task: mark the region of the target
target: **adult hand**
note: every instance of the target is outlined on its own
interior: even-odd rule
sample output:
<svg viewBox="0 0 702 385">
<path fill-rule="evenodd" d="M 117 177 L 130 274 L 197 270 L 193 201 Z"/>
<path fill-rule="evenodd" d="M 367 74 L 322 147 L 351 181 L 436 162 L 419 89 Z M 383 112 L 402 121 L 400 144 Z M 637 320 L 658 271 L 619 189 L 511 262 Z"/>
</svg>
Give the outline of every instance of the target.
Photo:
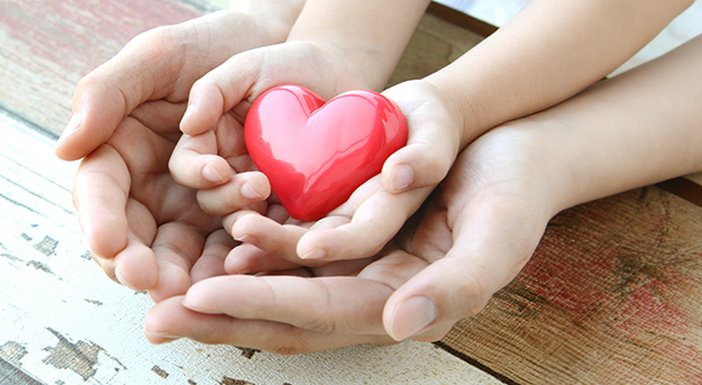
<svg viewBox="0 0 702 385">
<path fill-rule="evenodd" d="M 218 218 L 205 214 L 197 205 L 194 192 L 173 182 L 168 173 L 168 159 L 181 134 L 177 126 L 185 109 L 189 91 L 195 80 L 240 51 L 283 40 L 301 7 L 300 1 L 284 6 L 259 2 L 246 13 L 230 10 L 218 12 L 177 25 L 155 28 L 136 37 L 116 56 L 83 78 L 78 85 L 73 102 L 73 115 L 56 148 L 57 155 L 63 159 L 72 160 L 84 157 L 75 179 L 74 198 L 80 221 L 96 260 L 108 275 L 137 290 L 148 290 L 157 299 L 184 292 L 190 285 L 190 268 L 202 253 L 207 237 L 220 227 Z M 233 245 L 224 237 L 214 235 L 207 245 L 217 245 L 221 240 L 228 248 Z"/>
<path fill-rule="evenodd" d="M 186 337 L 208 343 L 224 343 L 290 354 L 364 343 L 384 344 L 410 337 L 420 340 L 436 340 L 444 336 L 457 320 L 477 313 L 494 293 L 513 279 L 531 255 L 544 231 L 548 219 L 555 213 L 552 184 L 553 180 L 544 157 L 546 142 L 533 135 L 528 123 L 516 122 L 513 127 L 498 128 L 475 141 L 461 154 L 444 184 L 394 242 L 373 258 L 338 262 L 297 272 L 301 275 L 234 275 L 209 278 L 194 284 L 184 297 L 174 297 L 155 306 L 147 316 L 145 331 L 151 342 L 166 342 L 179 337 Z M 272 270 L 278 261 L 261 258 L 251 260 L 250 269 Z"/>
</svg>

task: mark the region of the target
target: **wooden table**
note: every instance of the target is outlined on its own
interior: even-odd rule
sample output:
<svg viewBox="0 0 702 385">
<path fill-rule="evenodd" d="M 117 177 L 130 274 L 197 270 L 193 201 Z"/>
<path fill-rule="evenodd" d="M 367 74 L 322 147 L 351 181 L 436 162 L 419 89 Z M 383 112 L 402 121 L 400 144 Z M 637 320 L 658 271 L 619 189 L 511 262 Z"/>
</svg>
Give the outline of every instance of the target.
<svg viewBox="0 0 702 385">
<path fill-rule="evenodd" d="M 159 347 L 148 344 L 140 329 L 150 301 L 144 294 L 132 292 L 110 282 L 90 260 L 88 248 L 79 231 L 70 196 L 71 179 L 77 165 L 58 161 L 51 153 L 56 137 L 67 121 L 72 89 L 82 75 L 111 56 L 136 33 L 154 26 L 185 20 L 221 6 L 215 2 L 189 0 L 171 1 L 34 1 L 4 0 L 0 4 L 0 285 L 0 384 L 325 384 L 348 383 L 389 384 L 484 384 L 642 383 L 701 384 L 702 378 L 702 189 L 700 176 L 682 178 L 622 194 L 571 209 L 554 218 L 537 253 L 518 278 L 498 294 L 479 316 L 461 322 L 437 344 L 406 343 L 384 348 L 355 347 L 329 352 L 286 357 L 227 346 L 208 346 L 185 340 Z M 434 71 L 483 39 L 466 28 L 488 34 L 493 29 L 435 5 L 424 18 L 392 82 Z"/>
</svg>

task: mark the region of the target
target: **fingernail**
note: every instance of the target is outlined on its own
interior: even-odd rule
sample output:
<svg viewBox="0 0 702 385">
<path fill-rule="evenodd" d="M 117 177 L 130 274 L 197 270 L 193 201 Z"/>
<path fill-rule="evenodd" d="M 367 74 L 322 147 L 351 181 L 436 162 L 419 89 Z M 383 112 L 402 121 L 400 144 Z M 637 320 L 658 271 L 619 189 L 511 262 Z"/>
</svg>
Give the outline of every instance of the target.
<svg viewBox="0 0 702 385">
<path fill-rule="evenodd" d="M 261 194 L 254 189 L 249 183 L 245 183 L 241 186 L 240 191 L 242 196 L 248 199 L 253 200 L 259 200 L 263 198 L 263 194 Z"/>
<path fill-rule="evenodd" d="M 306 260 L 315 260 L 325 258 L 326 254 L 325 250 L 321 249 L 316 249 L 307 253 L 300 257 L 301 259 Z"/>
<path fill-rule="evenodd" d="M 436 318 L 436 307 L 430 299 L 424 296 L 416 296 L 402 302 L 398 307 L 395 313 L 392 326 L 392 337 L 397 340 L 403 340 L 412 336 L 433 322 Z"/>
<path fill-rule="evenodd" d="M 195 109 L 194 103 L 190 100 L 188 100 L 188 104 L 187 105 L 186 110 L 181 118 L 181 124 L 188 121 L 194 113 Z"/>
<path fill-rule="evenodd" d="M 203 167 L 202 172 L 203 177 L 207 180 L 214 183 L 220 183 L 224 181 L 224 177 L 222 175 L 213 165 L 209 164 L 208 164 Z"/>
<path fill-rule="evenodd" d="M 76 133 L 78 129 L 82 123 L 83 119 L 83 112 L 78 112 L 72 116 L 68 123 L 66 127 L 63 131 L 57 143 L 61 143 L 71 136 Z"/>
<path fill-rule="evenodd" d="M 156 333 L 146 332 L 150 338 L 150 339 L 154 338 L 158 340 L 156 341 L 151 340 L 152 343 L 156 344 L 160 344 L 169 343 L 179 339 L 183 337 L 181 336 L 177 336 L 166 334 Z"/>
<path fill-rule="evenodd" d="M 393 189 L 397 192 L 402 191 L 411 185 L 414 178 L 414 174 L 413 169 L 408 165 L 402 164 L 394 167 L 392 174 L 392 185 Z"/>
<path fill-rule="evenodd" d="M 242 234 L 240 235 L 234 235 L 233 238 L 237 241 L 244 243 L 249 243 L 253 244 L 257 243 L 257 239 L 249 234 Z"/>
</svg>

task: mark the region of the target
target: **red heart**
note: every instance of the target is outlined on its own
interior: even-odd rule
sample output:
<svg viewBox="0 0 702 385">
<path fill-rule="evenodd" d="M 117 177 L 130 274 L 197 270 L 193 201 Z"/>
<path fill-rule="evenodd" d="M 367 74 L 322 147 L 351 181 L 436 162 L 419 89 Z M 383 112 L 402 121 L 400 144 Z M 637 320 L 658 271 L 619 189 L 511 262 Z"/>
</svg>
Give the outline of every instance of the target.
<svg viewBox="0 0 702 385">
<path fill-rule="evenodd" d="M 326 103 L 312 92 L 299 86 L 285 85 L 270 89 L 257 98 L 249 110 L 245 124 L 245 139 L 248 152 L 256 165 L 269 179 L 272 189 L 292 217 L 305 221 L 319 219 L 348 199 L 356 188 L 381 171 L 382 165 L 389 155 L 406 144 L 408 134 L 406 120 L 395 104 L 380 94 L 370 91 L 352 91 L 341 94 Z"/>
</svg>

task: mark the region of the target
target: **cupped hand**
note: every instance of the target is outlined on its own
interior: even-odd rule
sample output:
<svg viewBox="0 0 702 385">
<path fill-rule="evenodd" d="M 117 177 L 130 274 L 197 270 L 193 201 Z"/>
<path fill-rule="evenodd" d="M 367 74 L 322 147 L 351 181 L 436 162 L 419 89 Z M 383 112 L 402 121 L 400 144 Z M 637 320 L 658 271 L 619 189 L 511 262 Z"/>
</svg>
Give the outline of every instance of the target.
<svg viewBox="0 0 702 385">
<path fill-rule="evenodd" d="M 221 115 L 223 110 L 232 109 L 232 103 L 222 105 L 223 96 L 212 96 L 209 105 L 219 106 L 207 114 L 199 110 L 197 114 L 221 116 L 214 129 L 199 135 L 183 138 L 171 161 L 171 171 L 181 181 L 190 186 L 204 188 L 198 192 L 199 203 L 209 213 L 225 216 L 224 226 L 241 245 L 234 248 L 227 259 L 226 270 L 231 273 L 255 271 L 263 258 L 268 264 L 277 259 L 276 268 L 301 264 L 316 266 L 332 261 L 364 258 L 379 252 L 426 199 L 434 188 L 446 175 L 463 143 L 459 115 L 440 91 L 426 81 L 418 80 L 403 83 L 385 91 L 384 95 L 396 102 L 408 121 L 409 137 L 407 145 L 391 155 L 384 164 L 382 172 L 357 188 L 347 201 L 320 220 L 313 222 L 302 222 L 289 218 L 274 198 L 267 200 L 268 207 L 251 207 L 253 194 L 244 197 L 244 184 L 237 179 L 243 175 L 249 175 L 249 182 L 255 179 L 257 184 L 248 185 L 257 190 L 259 200 L 270 196 L 270 189 L 264 176 L 257 172 L 235 174 L 230 167 L 239 172 L 255 169 L 244 148 L 237 108 Z M 218 67 L 218 75 L 201 79 L 193 88 L 193 94 L 217 95 L 220 89 L 233 89 L 234 84 L 250 84 L 251 80 L 234 83 L 229 79 L 238 72 L 229 67 L 220 72 Z M 218 158 L 220 174 L 226 175 L 218 185 L 207 181 L 202 162 L 211 162 L 213 154 L 218 152 L 228 161 Z M 257 83 L 258 93 L 267 89 Z M 188 119 L 184 119 L 181 127 L 189 126 Z M 329 94 L 344 90 L 326 89 Z M 253 55 L 253 50 L 239 56 Z M 322 83 L 336 84 L 332 79 Z M 260 50 L 273 50 L 272 46 Z M 263 68 L 276 68 L 270 64 Z M 308 65 L 301 68 L 314 68 Z"/>
<path fill-rule="evenodd" d="M 455 322 L 479 312 L 495 292 L 512 280 L 532 255 L 550 217 L 558 210 L 554 208 L 557 174 L 549 169 L 547 157 L 552 145 L 533 133 L 539 130 L 529 123 L 517 122 L 510 126 L 496 129 L 478 139 L 461 153 L 447 179 L 395 240 L 374 257 L 331 263 L 321 267 L 291 270 L 282 275 L 233 275 L 208 278 L 194 284 L 184 297 L 175 297 L 159 304 L 146 316 L 145 332 L 152 342 L 161 343 L 185 337 L 208 343 L 225 343 L 287 354 L 329 349 L 354 344 L 383 344 L 408 338 L 426 341 L 442 338 Z M 255 267 L 263 271 L 276 269 L 278 261 L 260 258 Z"/>
<path fill-rule="evenodd" d="M 219 219 L 203 212 L 196 203 L 195 192 L 175 183 L 168 173 L 168 160 L 181 134 L 177 126 L 185 110 L 189 91 L 194 81 L 239 51 L 285 39 L 279 30 L 284 23 L 278 17 L 282 12 L 273 12 L 269 19 L 258 19 L 249 14 L 229 10 L 215 13 L 173 26 L 160 27 L 137 36 L 116 56 L 84 77 L 77 86 L 73 102 L 73 115 L 56 148 L 57 156 L 69 160 L 84 157 L 76 176 L 73 194 L 81 225 L 96 260 L 110 276 L 137 290 L 150 290 L 154 298 L 159 299 L 184 292 L 190 285 L 190 268 L 200 257 L 206 243 L 215 248 L 220 241 L 230 249 L 233 245 L 229 239 L 216 235 L 206 242 L 207 237 L 221 227 Z M 275 21 L 280 21 L 274 28 L 269 27 Z"/>
</svg>

